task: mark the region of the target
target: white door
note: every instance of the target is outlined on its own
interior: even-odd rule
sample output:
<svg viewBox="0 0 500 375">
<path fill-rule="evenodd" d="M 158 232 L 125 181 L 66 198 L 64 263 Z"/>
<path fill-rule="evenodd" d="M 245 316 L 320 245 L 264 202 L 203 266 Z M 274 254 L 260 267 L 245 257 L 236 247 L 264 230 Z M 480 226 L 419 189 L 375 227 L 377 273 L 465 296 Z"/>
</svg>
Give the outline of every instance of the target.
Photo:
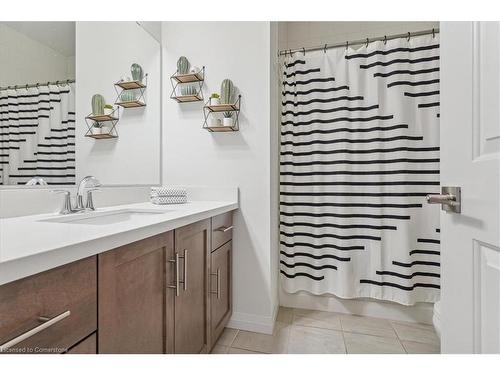
<svg viewBox="0 0 500 375">
<path fill-rule="evenodd" d="M 500 152 L 500 22 L 441 22 L 441 186 L 461 186 L 462 205 L 460 214 L 441 212 L 441 248 L 442 284 L 441 297 L 442 353 L 500 353 Z"/>
</svg>

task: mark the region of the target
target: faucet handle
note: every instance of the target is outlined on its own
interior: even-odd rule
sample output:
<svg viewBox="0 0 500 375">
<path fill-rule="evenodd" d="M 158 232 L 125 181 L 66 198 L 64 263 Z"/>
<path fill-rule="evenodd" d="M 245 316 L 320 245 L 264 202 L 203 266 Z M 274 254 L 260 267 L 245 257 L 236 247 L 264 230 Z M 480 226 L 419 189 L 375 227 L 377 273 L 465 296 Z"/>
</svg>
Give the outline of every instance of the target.
<svg viewBox="0 0 500 375">
<path fill-rule="evenodd" d="M 74 212 L 72 208 L 71 201 L 71 196 L 70 191 L 62 189 L 53 189 L 55 190 L 50 190 L 51 193 L 64 194 L 64 199 L 63 204 L 59 212 L 61 214 L 68 214 Z"/>
<path fill-rule="evenodd" d="M 86 203 L 85 208 L 88 210 L 94 211 L 95 209 L 94 205 L 93 200 L 92 192 L 99 192 L 102 190 L 98 188 L 90 188 L 88 189 L 87 190 Z"/>
</svg>

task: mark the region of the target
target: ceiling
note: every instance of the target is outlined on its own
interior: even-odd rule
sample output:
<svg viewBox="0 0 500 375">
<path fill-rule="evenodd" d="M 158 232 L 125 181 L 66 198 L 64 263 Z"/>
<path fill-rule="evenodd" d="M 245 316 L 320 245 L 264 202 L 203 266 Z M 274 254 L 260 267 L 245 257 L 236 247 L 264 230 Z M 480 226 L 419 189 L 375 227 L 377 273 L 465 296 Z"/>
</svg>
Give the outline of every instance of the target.
<svg viewBox="0 0 500 375">
<path fill-rule="evenodd" d="M 49 47 L 65 56 L 75 56 L 75 22 L 15 22 L 0 22 L 3 24 L 12 28 L 30 38 Z"/>
</svg>

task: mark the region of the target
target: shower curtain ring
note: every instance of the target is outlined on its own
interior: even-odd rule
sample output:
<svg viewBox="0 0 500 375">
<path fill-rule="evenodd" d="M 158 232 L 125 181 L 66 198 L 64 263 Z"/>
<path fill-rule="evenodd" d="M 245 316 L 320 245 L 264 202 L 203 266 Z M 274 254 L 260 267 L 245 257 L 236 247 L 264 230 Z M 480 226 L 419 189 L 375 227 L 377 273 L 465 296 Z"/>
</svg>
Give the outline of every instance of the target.
<svg viewBox="0 0 500 375">
<path fill-rule="evenodd" d="M 304 57 L 306 53 L 305 48 L 305 47 L 302 48 L 303 52 Z"/>
<path fill-rule="evenodd" d="M 387 37 L 388 36 L 384 35 L 384 45 L 388 44 L 387 43 Z"/>
<path fill-rule="evenodd" d="M 369 38 L 366 38 L 366 47 L 368 47 L 369 43 Z"/>
<path fill-rule="evenodd" d="M 349 42 L 350 41 L 346 41 L 346 45 L 345 49 L 348 50 Z"/>
<path fill-rule="evenodd" d="M 28 90 L 28 84 L 26 84 L 25 89 Z"/>
<path fill-rule="evenodd" d="M 409 33 L 408 31 L 407 41 L 409 42 L 411 37 L 410 31 Z"/>
<path fill-rule="evenodd" d="M 326 55 L 327 45 L 328 44 L 325 44 L 324 47 L 324 52 Z"/>
<path fill-rule="evenodd" d="M 432 35 L 434 39 L 435 37 L 435 30 L 436 29 L 432 28 Z"/>
</svg>

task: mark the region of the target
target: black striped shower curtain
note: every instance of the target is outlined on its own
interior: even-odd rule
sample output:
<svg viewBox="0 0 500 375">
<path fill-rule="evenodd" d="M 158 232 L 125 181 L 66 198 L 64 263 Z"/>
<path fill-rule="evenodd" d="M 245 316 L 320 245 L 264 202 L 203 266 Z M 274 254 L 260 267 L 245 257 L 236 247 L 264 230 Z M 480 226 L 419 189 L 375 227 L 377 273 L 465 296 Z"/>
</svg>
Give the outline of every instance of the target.
<svg viewBox="0 0 500 375">
<path fill-rule="evenodd" d="M 282 97 L 280 163 L 280 270 L 283 289 L 290 293 L 305 291 L 316 295 L 331 294 L 344 298 L 368 297 L 410 305 L 420 302 L 436 302 L 440 295 L 440 273 L 439 206 L 425 204 L 425 195 L 440 192 L 439 158 L 439 37 L 430 35 L 369 43 L 359 48 L 342 48 L 289 55 L 280 60 Z"/>
<path fill-rule="evenodd" d="M 71 185 L 75 183 L 75 95 L 74 84 L 60 86 L 56 85 L 42 85 L 38 87 L 0 90 L 0 185 L 23 185 L 34 177 L 41 177 L 50 185 Z"/>
</svg>

